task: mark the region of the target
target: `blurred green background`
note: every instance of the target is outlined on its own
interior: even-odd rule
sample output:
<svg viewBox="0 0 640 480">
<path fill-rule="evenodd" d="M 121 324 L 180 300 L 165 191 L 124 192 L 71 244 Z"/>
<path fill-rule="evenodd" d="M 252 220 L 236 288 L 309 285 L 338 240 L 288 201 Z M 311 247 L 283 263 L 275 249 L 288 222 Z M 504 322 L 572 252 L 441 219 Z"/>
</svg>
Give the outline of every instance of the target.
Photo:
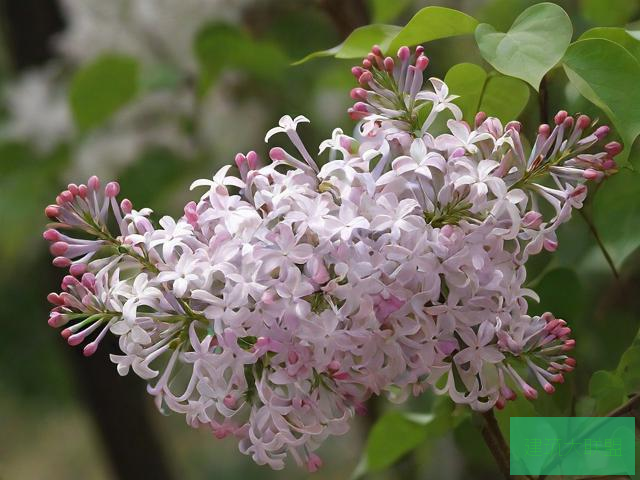
<svg viewBox="0 0 640 480">
<path fill-rule="evenodd" d="M 318 145 L 336 127 L 354 129 L 348 115 L 351 61 L 321 58 L 294 67 L 290 64 L 309 53 L 336 45 L 355 28 L 371 22 L 405 24 L 418 9 L 434 4 L 459 9 L 504 31 L 526 7 L 539 2 L 524 0 L 453 0 L 437 2 L 394 0 L 0 0 L 0 86 L 0 306 L 0 480 L 52 480 L 136 478 L 173 479 L 304 479 L 310 475 L 292 465 L 280 473 L 258 466 L 238 452 L 235 440 L 216 441 L 209 432 L 190 429 L 180 417 L 159 415 L 135 378 L 118 378 L 108 359 L 109 345 L 87 361 L 47 326 L 46 293 L 57 289 L 62 274 L 52 268 L 41 233 L 46 222 L 42 210 L 68 181 L 82 182 L 92 173 L 121 181 L 123 193 L 138 207 L 149 206 L 158 214 L 179 215 L 185 202 L 193 198 L 187 188 L 194 178 L 208 177 L 238 152 L 254 149 L 265 156 L 264 132 L 284 114 L 304 114 L 313 122 L 301 131 L 308 145 Z M 640 261 L 640 185 L 636 172 L 627 167 L 600 189 L 587 209 L 621 276 L 613 276 L 585 220 L 578 214 L 560 233 L 560 249 L 552 256 L 543 253 L 531 262 L 529 280 L 543 299 L 534 312 L 551 311 L 568 321 L 577 340 L 577 369 L 553 397 L 546 397 L 533 404 L 519 400 L 498 416 L 503 426 L 510 415 L 561 415 L 602 413 L 623 402 L 628 389 L 612 372 L 621 368 L 640 372 L 640 354 L 632 348 L 620 364 L 621 355 L 633 344 L 638 329 Z M 455 427 L 417 438 L 415 451 L 392 468 L 368 474 L 368 478 L 494 479 L 499 474 L 471 419 L 456 409 Z M 349 479 L 358 466 L 372 425 L 391 408 L 383 401 L 374 402 L 371 416 L 360 420 L 347 436 L 329 440 L 320 452 L 326 465 L 314 478 Z M 589 28 L 627 26 L 640 19 L 640 3 L 636 0 L 569 0 L 557 2 L 569 13 L 574 25 L 574 39 Z M 429 42 L 430 74 L 441 78 L 458 62 L 473 62 L 490 69 L 478 53 L 472 37 L 468 36 Z M 549 113 L 561 109 L 607 118 L 568 85 L 561 69 L 555 69 L 547 77 Z M 538 96 L 532 89 L 520 119 L 531 131 L 539 122 Z M 434 400 L 427 394 L 404 407 L 423 413 L 433 408 Z M 122 82 L 115 98 L 105 95 L 100 85 Z M 632 167 L 640 162 L 635 148 L 629 160 Z M 640 41 L 627 47 L 640 53 Z M 375 452 L 375 438 L 369 441 L 369 452 Z M 435 402 L 449 416 L 453 412 Z"/>
</svg>

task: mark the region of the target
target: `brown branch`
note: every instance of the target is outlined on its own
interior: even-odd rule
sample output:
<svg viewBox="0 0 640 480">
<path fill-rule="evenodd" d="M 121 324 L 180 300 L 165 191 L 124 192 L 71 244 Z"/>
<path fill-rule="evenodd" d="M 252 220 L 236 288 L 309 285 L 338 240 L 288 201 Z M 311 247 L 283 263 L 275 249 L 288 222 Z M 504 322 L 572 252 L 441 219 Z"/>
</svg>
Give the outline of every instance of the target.
<svg viewBox="0 0 640 480">
<path fill-rule="evenodd" d="M 510 470 L 509 448 L 503 436 L 492 409 L 481 414 L 485 421 L 485 423 L 480 431 L 500 470 L 506 479 L 511 479 Z"/>
<path fill-rule="evenodd" d="M 612 258 L 606 248 L 594 223 L 584 210 L 577 210 L 583 218 L 587 224 L 592 234 L 604 256 L 615 278 L 618 280 L 620 279 L 619 273 Z"/>
<path fill-rule="evenodd" d="M 627 414 L 632 412 L 636 407 L 640 406 L 640 394 L 636 394 L 630 398 L 626 403 L 612 411 L 605 416 L 610 417 L 617 417 L 624 416 Z"/>
<path fill-rule="evenodd" d="M 549 114 L 548 113 L 548 96 L 547 79 L 545 75 L 541 81 L 539 89 L 538 101 L 539 113 L 539 117 L 540 123 L 548 123 Z"/>
</svg>

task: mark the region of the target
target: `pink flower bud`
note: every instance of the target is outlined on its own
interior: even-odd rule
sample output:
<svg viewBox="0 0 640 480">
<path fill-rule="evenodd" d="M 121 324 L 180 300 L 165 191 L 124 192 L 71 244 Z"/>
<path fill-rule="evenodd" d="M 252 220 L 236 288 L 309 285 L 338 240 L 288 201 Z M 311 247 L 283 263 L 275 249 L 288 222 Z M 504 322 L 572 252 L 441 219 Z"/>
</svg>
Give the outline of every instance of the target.
<svg viewBox="0 0 640 480">
<path fill-rule="evenodd" d="M 607 171 L 613 170 L 617 169 L 617 165 L 615 161 L 613 159 L 607 158 L 609 159 L 605 159 L 602 165 L 602 168 Z"/>
<path fill-rule="evenodd" d="M 426 56 L 422 55 L 416 59 L 416 63 L 415 64 L 417 69 L 421 71 L 424 71 L 427 67 L 429 63 L 429 59 Z"/>
<path fill-rule="evenodd" d="M 69 268 L 70 274 L 76 277 L 83 275 L 86 271 L 87 265 L 84 263 L 75 263 L 77 264 L 72 264 Z"/>
<path fill-rule="evenodd" d="M 360 87 L 355 87 L 357 88 L 353 88 L 350 92 L 350 97 L 355 100 L 366 100 L 367 98 L 367 91 L 364 89 Z"/>
<path fill-rule="evenodd" d="M 60 214 L 60 210 L 59 206 L 55 205 L 50 205 L 45 208 L 45 214 L 48 218 L 52 219 L 56 219 Z"/>
<path fill-rule="evenodd" d="M 88 188 L 86 185 L 82 184 L 78 187 L 78 195 L 82 198 L 87 198 Z"/>
<path fill-rule="evenodd" d="M 369 82 L 371 82 L 373 78 L 373 76 L 370 72 L 366 71 L 359 77 L 358 81 L 360 85 L 364 86 L 368 86 Z"/>
<path fill-rule="evenodd" d="M 66 268 L 70 266 L 72 262 L 69 258 L 59 256 L 59 257 L 54 258 L 52 262 L 53 265 L 59 268 Z"/>
<path fill-rule="evenodd" d="M 510 131 L 508 130 L 512 130 L 516 132 L 520 132 L 522 126 L 520 122 L 516 121 L 512 121 L 506 124 L 505 130 Z"/>
<path fill-rule="evenodd" d="M 53 292 L 47 295 L 47 301 L 52 304 L 60 306 L 64 305 L 64 302 L 57 293 Z"/>
<path fill-rule="evenodd" d="M 240 153 L 237 153 L 235 157 L 235 162 L 238 168 L 242 167 L 245 163 L 246 162 L 246 158 L 244 154 Z"/>
<path fill-rule="evenodd" d="M 599 172 L 591 168 L 586 168 L 588 169 L 584 170 L 582 175 L 584 179 L 590 180 L 594 180 L 598 178 L 602 175 L 601 172 Z"/>
<path fill-rule="evenodd" d="M 132 212 L 133 208 L 132 202 L 128 199 L 124 198 L 121 202 L 120 207 L 125 214 L 128 214 Z"/>
<path fill-rule="evenodd" d="M 368 106 L 366 103 L 362 102 L 358 102 L 354 104 L 353 109 L 358 112 L 367 113 L 369 113 Z"/>
<path fill-rule="evenodd" d="M 616 141 L 612 141 L 612 142 L 607 143 L 604 147 L 607 153 L 612 157 L 617 155 L 621 152 L 623 147 L 620 143 Z"/>
<path fill-rule="evenodd" d="M 548 383 L 546 384 L 545 384 L 543 388 L 546 393 L 548 394 L 552 394 L 555 392 L 555 388 L 552 384 Z"/>
<path fill-rule="evenodd" d="M 50 251 L 52 255 L 57 256 L 61 256 L 65 254 L 69 247 L 69 244 L 65 242 L 60 241 L 53 243 L 50 247 Z"/>
<path fill-rule="evenodd" d="M 386 71 L 390 73 L 392 72 L 395 66 L 394 60 L 390 57 L 386 57 L 383 64 Z"/>
<path fill-rule="evenodd" d="M 364 70 L 362 67 L 358 66 L 354 66 L 353 68 L 352 66 L 351 72 L 354 76 L 356 79 L 360 77 L 364 71 Z"/>
<path fill-rule="evenodd" d="M 275 147 L 270 150 L 269 154 L 270 158 L 274 161 L 281 161 L 285 160 L 286 156 L 286 154 L 284 150 L 280 147 Z"/>
<path fill-rule="evenodd" d="M 523 385 L 523 392 L 525 397 L 530 400 L 536 399 L 538 395 L 537 391 L 529 385 Z"/>
<path fill-rule="evenodd" d="M 475 126 L 477 127 L 484 123 L 487 118 L 487 114 L 486 113 L 481 111 L 482 112 L 478 112 L 475 117 Z"/>
<path fill-rule="evenodd" d="M 549 125 L 547 124 L 541 124 L 538 129 L 538 134 L 544 137 L 548 137 L 550 134 L 551 133 L 551 129 Z"/>
<path fill-rule="evenodd" d="M 73 195 L 70 191 L 66 190 L 65 190 L 60 193 L 60 197 L 64 203 L 69 203 L 73 201 L 74 200 L 74 196 Z"/>
<path fill-rule="evenodd" d="M 57 328 L 64 324 L 65 320 L 64 316 L 57 312 L 51 312 L 50 316 L 47 323 L 53 328 Z"/>
<path fill-rule="evenodd" d="M 112 198 L 118 195 L 120 191 L 120 185 L 116 182 L 110 182 L 106 185 L 105 190 L 105 195 L 110 198 Z"/>
<path fill-rule="evenodd" d="M 79 333 L 71 335 L 66 339 L 68 344 L 71 346 L 76 346 L 83 342 L 85 338 L 86 335 L 82 332 Z"/>
<path fill-rule="evenodd" d="M 53 229 L 47 229 L 43 234 L 43 238 L 48 241 L 53 242 L 57 242 L 60 238 L 60 234 L 57 230 Z"/>
<path fill-rule="evenodd" d="M 402 46 L 398 49 L 397 56 L 400 60 L 404 62 L 405 61 L 410 57 L 411 53 L 410 48 L 406 46 Z"/>
<path fill-rule="evenodd" d="M 100 185 L 100 181 L 98 177 L 97 176 L 93 176 L 91 177 L 90 177 L 87 183 L 89 189 L 94 190 L 94 191 L 99 189 Z"/>
<path fill-rule="evenodd" d="M 583 130 L 587 128 L 588 128 L 591 123 L 591 120 L 589 116 L 585 115 L 580 115 L 577 120 L 576 124 L 579 129 Z"/>
<path fill-rule="evenodd" d="M 322 467 L 323 463 L 321 459 L 317 454 L 313 453 L 310 453 L 307 462 L 307 468 L 310 473 L 313 473 L 317 471 Z"/>
<path fill-rule="evenodd" d="M 425 50 L 423 46 L 422 45 L 418 45 L 415 49 L 415 56 L 418 57 L 423 54 Z"/>
<path fill-rule="evenodd" d="M 77 185 L 72 183 L 70 184 L 69 184 L 67 188 L 71 193 L 74 197 L 75 196 L 79 195 L 79 189 Z"/>
<path fill-rule="evenodd" d="M 96 353 L 98 346 L 98 345 L 95 341 L 88 344 L 83 348 L 83 352 L 82 352 L 85 357 L 87 357 L 91 356 Z"/>
<path fill-rule="evenodd" d="M 605 137 L 609 134 L 610 130 L 609 126 L 604 125 L 599 127 L 595 130 L 594 134 L 599 140 Z"/>
<path fill-rule="evenodd" d="M 554 117 L 554 122 L 556 125 L 560 125 L 564 122 L 568 115 L 567 111 L 563 110 L 560 110 Z"/>
<path fill-rule="evenodd" d="M 563 125 L 567 130 L 572 128 L 572 127 L 574 123 L 574 118 L 572 117 L 568 117 L 564 120 Z"/>
<path fill-rule="evenodd" d="M 370 70 L 372 67 L 372 63 L 369 59 L 365 58 L 362 62 L 362 65 L 365 70 Z"/>
<path fill-rule="evenodd" d="M 381 49 L 379 45 L 374 45 L 371 50 L 372 54 L 376 56 L 382 56 L 383 54 Z"/>
</svg>

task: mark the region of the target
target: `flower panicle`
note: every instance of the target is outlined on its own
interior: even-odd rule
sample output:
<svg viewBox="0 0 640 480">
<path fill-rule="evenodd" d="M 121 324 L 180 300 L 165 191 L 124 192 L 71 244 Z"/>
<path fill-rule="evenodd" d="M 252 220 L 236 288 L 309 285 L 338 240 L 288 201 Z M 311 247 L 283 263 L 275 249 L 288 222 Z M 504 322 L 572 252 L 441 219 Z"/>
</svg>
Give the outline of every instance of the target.
<svg viewBox="0 0 640 480">
<path fill-rule="evenodd" d="M 503 123 L 480 112 L 469 126 L 444 82 L 432 77 L 426 89 L 423 84 L 428 61 L 423 48 L 401 48 L 395 57 L 387 56 L 376 46 L 353 72 L 360 85 L 350 92 L 356 103 L 348 112 L 358 123 L 352 136 L 338 129 L 320 145 L 319 154 L 328 151 L 329 160 L 321 165 L 305 146 L 296 128 L 308 118 L 284 115 L 264 140 L 283 132 L 297 151 L 293 154 L 273 146 L 264 164 L 255 150 L 235 155 L 236 176 L 225 165 L 210 179 L 195 180 L 191 189 L 204 189 L 199 199 L 186 204 L 182 218 L 162 217 L 155 226 L 149 219 L 150 209 L 135 210 L 129 201 L 116 202 L 119 187 L 113 182 L 102 188 L 94 177 L 84 186 L 70 185 L 45 212 L 55 222 L 44 234 L 57 265 L 70 268 L 59 292 L 48 295 L 53 307 L 49 321 L 72 346 L 86 342 L 85 355 L 91 355 L 108 332 L 116 336 L 122 354 L 110 356 L 120 374 L 134 373 L 149 382 L 148 389 L 159 408 L 183 414 L 188 426 L 209 428 L 217 438 L 235 435 L 241 452 L 275 469 L 283 469 L 287 456 L 314 472 L 323 464 L 315 451 L 329 436 L 345 434 L 352 416 L 366 413 L 365 404 L 375 394 L 400 402 L 429 388 L 475 410 L 499 409 L 519 394 L 535 399 L 539 389 L 551 394 L 577 363 L 568 353 L 576 346 L 566 322 L 551 315 L 528 316 L 528 298 L 539 299 L 526 285 L 528 257 L 558 247 L 556 231 L 586 199 L 587 185 L 615 173 L 619 142 L 603 143 L 609 127 L 597 126 L 585 115 L 556 114 L 553 127 L 542 125 L 530 149 L 518 121 Z M 431 127 L 440 114 L 449 115 L 444 134 Z M 119 234 L 108 231 L 115 221 Z M 424 119 L 419 110 L 431 106 Z"/>
</svg>

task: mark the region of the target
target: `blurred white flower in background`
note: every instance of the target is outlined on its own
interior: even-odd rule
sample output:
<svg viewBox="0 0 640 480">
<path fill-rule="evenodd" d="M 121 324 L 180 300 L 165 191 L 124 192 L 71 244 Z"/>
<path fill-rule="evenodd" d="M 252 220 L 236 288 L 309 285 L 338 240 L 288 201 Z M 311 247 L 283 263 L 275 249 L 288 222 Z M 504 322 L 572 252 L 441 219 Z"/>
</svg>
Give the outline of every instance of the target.
<svg viewBox="0 0 640 480">
<path fill-rule="evenodd" d="M 0 136 L 32 143 L 39 152 L 50 152 L 55 146 L 72 138 L 74 129 L 64 88 L 55 80 L 59 76 L 58 69 L 51 67 L 30 71 L 24 74 L 16 81 L 7 86 L 4 94 L 10 121 L 0 129 Z"/>
<path fill-rule="evenodd" d="M 143 61 L 152 62 L 172 63 L 184 71 L 195 71 L 196 65 L 192 53 L 192 38 L 204 24 L 216 20 L 235 24 L 240 20 L 243 7 L 250 3 L 250 0 L 81 0 L 62 0 L 63 9 L 69 25 L 57 42 L 60 51 L 68 58 L 77 62 L 84 62 L 106 51 L 117 51 L 131 55 Z"/>
<path fill-rule="evenodd" d="M 250 105 L 250 112 L 235 108 L 234 99 L 218 90 L 229 90 L 223 85 L 214 86 L 205 98 L 197 100 L 193 79 L 198 70 L 191 43 L 199 29 L 211 22 L 237 23 L 241 18 L 243 9 L 251 0 L 61 0 L 67 27 L 53 40 L 58 55 L 45 67 L 28 72 L 6 87 L 5 93 L 9 116 L 0 130 L 0 138 L 24 141 L 33 145 L 41 152 L 48 153 L 59 145 L 74 141 L 73 160 L 70 176 L 90 172 L 113 173 L 133 161 L 149 148 L 164 147 L 183 157 L 192 157 L 198 151 L 196 147 L 206 147 L 206 153 L 232 154 L 230 146 L 217 150 L 217 141 L 225 138 L 218 128 L 222 123 L 225 131 L 237 124 L 229 116 L 247 115 L 254 120 L 263 116 L 259 105 Z M 143 71 L 165 70 L 177 78 L 169 87 L 140 91 L 136 98 L 100 126 L 81 138 L 76 135 L 68 103 L 69 73 L 105 53 L 117 53 L 134 57 L 140 64 Z M 262 128 L 262 121 L 252 121 L 257 139 Z M 194 138 L 207 139 L 195 145 Z"/>
</svg>

